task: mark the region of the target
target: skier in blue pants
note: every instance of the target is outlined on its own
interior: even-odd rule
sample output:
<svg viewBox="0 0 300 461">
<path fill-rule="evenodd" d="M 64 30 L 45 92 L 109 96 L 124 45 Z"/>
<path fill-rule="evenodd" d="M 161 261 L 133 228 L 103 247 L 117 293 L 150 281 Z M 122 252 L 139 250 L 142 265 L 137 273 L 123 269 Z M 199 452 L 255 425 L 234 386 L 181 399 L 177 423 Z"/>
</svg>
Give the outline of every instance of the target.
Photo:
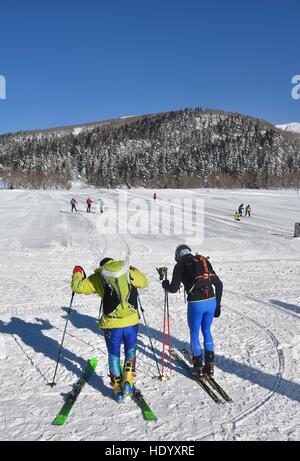
<svg viewBox="0 0 300 461">
<path fill-rule="evenodd" d="M 91 276 L 86 277 L 84 269 L 79 265 L 74 268 L 72 280 L 72 289 L 75 293 L 88 295 L 97 294 L 102 300 L 102 305 L 103 313 L 99 322 L 99 328 L 104 331 L 108 353 L 108 358 L 111 383 L 114 389 L 114 394 L 117 401 L 122 402 L 126 396 L 132 395 L 135 375 L 137 342 L 137 338 L 140 319 L 138 309 L 138 289 L 147 287 L 149 282 L 146 276 L 137 269 L 130 265 L 125 261 L 117 261 L 110 258 L 105 258 L 100 263 L 100 265 Z M 125 356 L 124 365 L 121 365 L 120 360 L 122 343 L 124 344 L 125 352 Z"/>
<path fill-rule="evenodd" d="M 188 309 L 187 313 L 191 339 L 191 348 L 193 355 L 194 366 L 193 371 L 194 375 L 201 378 L 206 373 L 212 376 L 214 373 L 214 342 L 211 332 L 211 328 L 214 317 L 220 317 L 221 311 L 221 302 L 223 290 L 223 284 L 214 271 L 211 264 L 208 259 L 198 254 L 193 256 L 191 249 L 186 245 L 181 245 L 177 247 L 175 254 L 175 259 L 177 263 L 174 268 L 171 284 L 167 279 L 162 282 L 163 289 L 171 293 L 176 293 L 179 289 L 182 283 L 188 296 Z M 203 356 L 199 336 L 201 328 L 204 337 L 205 359 L 205 364 L 203 367 Z"/>
<path fill-rule="evenodd" d="M 240 216 L 243 216 L 244 208 L 244 204 L 241 204 L 238 209 L 238 214 L 239 212 Z"/>
</svg>

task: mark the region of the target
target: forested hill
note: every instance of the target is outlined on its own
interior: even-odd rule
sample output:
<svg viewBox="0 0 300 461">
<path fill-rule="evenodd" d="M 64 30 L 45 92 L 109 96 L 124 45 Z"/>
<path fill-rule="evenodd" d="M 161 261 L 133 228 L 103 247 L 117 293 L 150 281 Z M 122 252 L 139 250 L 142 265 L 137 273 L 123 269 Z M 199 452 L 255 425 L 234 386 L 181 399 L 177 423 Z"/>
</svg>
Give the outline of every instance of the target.
<svg viewBox="0 0 300 461">
<path fill-rule="evenodd" d="M 242 115 L 201 109 L 188 110 L 123 119 L 84 126 L 37 132 L 11 134 L 0 136 L 0 177 L 15 187 L 67 187 L 70 181 L 80 179 L 99 186 L 108 187 L 126 186 L 171 187 L 268 187 L 298 186 L 300 181 L 300 136 L 285 132 L 264 121 Z"/>
</svg>

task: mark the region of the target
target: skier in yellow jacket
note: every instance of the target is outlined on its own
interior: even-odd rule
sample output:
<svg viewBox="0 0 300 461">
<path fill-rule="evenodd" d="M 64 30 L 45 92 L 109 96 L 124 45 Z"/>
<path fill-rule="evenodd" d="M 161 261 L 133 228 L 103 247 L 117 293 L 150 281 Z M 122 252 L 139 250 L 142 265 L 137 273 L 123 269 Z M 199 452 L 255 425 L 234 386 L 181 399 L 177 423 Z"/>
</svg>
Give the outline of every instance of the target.
<svg viewBox="0 0 300 461">
<path fill-rule="evenodd" d="M 87 294 L 85 295 L 97 294 L 102 300 L 103 314 L 100 320 L 99 328 L 104 330 L 106 343 L 108 352 L 108 356 L 110 375 L 116 399 L 119 402 L 123 400 L 125 396 L 132 395 L 133 378 L 135 373 L 137 342 L 138 329 L 140 320 L 138 310 L 138 288 L 146 288 L 148 285 L 148 280 L 145 275 L 133 267 L 129 266 L 123 261 L 117 261 L 107 258 L 100 262 L 100 266 L 91 276 L 87 277 L 82 267 L 78 266 L 74 268 L 71 287 L 73 291 L 78 294 Z M 124 343 L 125 353 L 125 364 L 122 372 L 120 362 L 121 344 Z"/>
<path fill-rule="evenodd" d="M 251 217 L 251 211 L 252 213 L 251 205 L 247 205 L 245 211 L 245 216 L 247 216 Z"/>
</svg>

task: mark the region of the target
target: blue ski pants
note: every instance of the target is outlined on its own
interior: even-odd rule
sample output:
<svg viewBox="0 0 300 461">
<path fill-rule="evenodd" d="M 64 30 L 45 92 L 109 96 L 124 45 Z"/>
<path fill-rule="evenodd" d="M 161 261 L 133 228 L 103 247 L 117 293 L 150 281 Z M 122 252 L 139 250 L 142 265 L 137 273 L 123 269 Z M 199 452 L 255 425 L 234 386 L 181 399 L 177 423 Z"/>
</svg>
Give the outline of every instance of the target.
<svg viewBox="0 0 300 461">
<path fill-rule="evenodd" d="M 116 376 L 118 377 L 122 375 L 120 361 L 121 351 L 121 347 L 124 343 L 125 362 L 130 361 L 135 364 L 136 356 L 138 331 L 139 325 L 134 326 L 105 330 L 105 337 L 108 354 L 110 375 L 113 377 Z"/>
<path fill-rule="evenodd" d="M 191 339 L 191 348 L 194 358 L 202 355 L 201 343 L 199 338 L 201 329 L 204 339 L 204 346 L 206 351 L 214 352 L 214 344 L 212 335 L 211 331 L 211 327 L 213 322 L 216 308 L 216 298 L 212 298 L 210 299 L 201 301 L 191 302 L 188 303 L 188 313 L 187 313 Z"/>
</svg>

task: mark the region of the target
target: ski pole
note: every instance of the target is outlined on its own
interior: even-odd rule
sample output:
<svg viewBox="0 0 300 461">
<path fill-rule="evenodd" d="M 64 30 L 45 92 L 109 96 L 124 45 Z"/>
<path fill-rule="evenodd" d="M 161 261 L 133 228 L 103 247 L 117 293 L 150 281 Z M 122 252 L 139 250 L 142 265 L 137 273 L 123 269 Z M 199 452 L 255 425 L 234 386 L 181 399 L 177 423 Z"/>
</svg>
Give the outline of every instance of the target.
<svg viewBox="0 0 300 461">
<path fill-rule="evenodd" d="M 159 367 L 158 362 L 153 344 L 149 329 L 146 319 L 145 314 L 145 312 L 143 308 L 139 294 L 138 295 L 138 301 L 143 317 L 150 343 L 151 347 L 154 357 L 157 368 L 159 374 L 159 378 L 162 379 L 162 375 Z"/>
<path fill-rule="evenodd" d="M 169 303 L 168 291 L 166 289 L 165 291 L 164 313 L 164 326 L 163 343 L 162 364 L 162 371 L 163 377 L 164 379 L 165 357 L 166 343 L 166 339 L 168 340 L 169 358 L 169 365 L 170 373 L 169 377 L 171 378 L 172 373 L 171 354 L 171 346 L 170 325 Z M 164 279 L 167 280 L 167 272 L 168 270 L 166 266 L 163 270 Z M 166 331 L 167 327 L 168 329 L 168 334 Z"/>
<path fill-rule="evenodd" d="M 165 294 L 164 311 L 163 329 L 163 342 L 162 359 L 162 379 L 164 378 L 165 364 L 165 355 L 166 337 L 166 292 Z"/>
<path fill-rule="evenodd" d="M 57 372 L 61 357 L 66 333 L 68 324 L 72 311 L 72 307 L 75 294 L 73 291 L 70 304 L 67 314 L 67 318 L 64 331 L 62 340 L 58 354 L 58 356 L 55 371 L 52 383 L 51 382 L 50 386 L 53 387 L 56 385 L 55 381 Z"/>
<path fill-rule="evenodd" d="M 101 319 L 101 315 L 103 306 L 103 300 L 102 300 L 100 305 L 99 312 L 99 323 Z"/>
<path fill-rule="evenodd" d="M 166 292 L 167 308 L 167 313 L 168 331 L 168 339 L 169 357 L 169 363 L 170 375 L 170 379 L 172 376 L 172 362 L 171 347 L 171 343 L 170 324 L 170 318 L 169 305 L 169 301 L 168 292 Z"/>
<path fill-rule="evenodd" d="M 172 373 L 171 356 L 171 344 L 170 327 L 169 304 L 168 292 L 166 289 L 165 291 L 164 309 L 163 332 L 163 339 L 162 362 L 162 380 L 165 376 L 164 377 L 165 365 L 165 360 L 166 340 L 167 333 L 166 331 L 168 327 L 168 337 L 169 359 L 170 377 L 169 375 L 170 378 Z M 167 274 L 168 270 L 167 267 L 161 267 L 163 268 L 158 268 L 157 271 L 159 275 L 160 280 L 167 280 Z"/>
<path fill-rule="evenodd" d="M 169 303 L 169 299 L 168 292 L 169 291 L 165 290 L 165 301 L 166 321 L 168 330 L 167 335 L 168 344 L 169 358 L 169 368 L 170 372 L 169 377 L 170 379 L 172 376 L 172 372 L 171 353 L 171 344 L 170 325 L 170 320 Z M 165 276 L 165 280 L 167 280 L 167 268 L 165 268 L 165 273 L 164 271 Z"/>
</svg>

